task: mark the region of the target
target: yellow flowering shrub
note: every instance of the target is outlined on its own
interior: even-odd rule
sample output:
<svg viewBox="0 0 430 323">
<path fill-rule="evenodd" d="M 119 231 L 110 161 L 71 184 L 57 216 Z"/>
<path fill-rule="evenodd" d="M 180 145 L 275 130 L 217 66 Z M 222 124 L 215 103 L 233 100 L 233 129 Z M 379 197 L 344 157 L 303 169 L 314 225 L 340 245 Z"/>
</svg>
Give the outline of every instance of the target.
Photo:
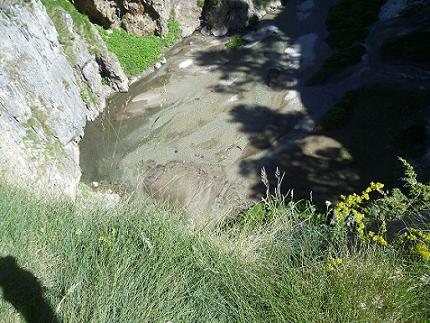
<svg viewBox="0 0 430 323">
<path fill-rule="evenodd" d="M 362 210 L 364 203 L 370 201 L 370 193 L 377 191 L 383 193 L 382 190 L 385 184 L 371 182 L 370 186 L 365 189 L 360 195 L 355 193 L 347 196 L 341 195 L 341 202 L 338 203 L 335 208 L 335 217 L 338 225 L 342 226 L 349 221 L 352 221 L 359 238 L 364 242 L 375 242 L 383 246 L 389 245 L 383 236 L 387 231 L 385 220 L 382 224 L 380 232 L 377 234 L 372 231 L 366 232 L 366 217 Z"/>
<path fill-rule="evenodd" d="M 419 257 L 425 261 L 430 261 L 430 251 L 429 247 L 430 243 L 430 232 L 409 228 L 406 232 L 399 236 L 398 240 L 400 245 L 408 249 L 410 253 Z"/>
<path fill-rule="evenodd" d="M 118 231 L 114 228 L 112 228 L 108 235 L 104 236 L 100 236 L 98 240 L 104 245 L 108 247 L 112 247 L 118 236 Z"/>
<path fill-rule="evenodd" d="M 428 214 L 430 202 L 430 184 L 424 184 L 419 182 L 416 174 L 412 166 L 406 160 L 399 158 L 405 169 L 405 190 L 394 189 L 390 194 L 385 194 L 382 190 L 385 184 L 372 182 L 369 187 L 359 194 L 355 193 L 347 196 L 341 196 L 341 200 L 336 206 L 334 210 L 334 219 L 335 225 L 339 228 L 343 228 L 347 226 L 355 233 L 363 243 L 375 243 L 383 247 L 387 247 L 389 245 L 386 239 L 387 231 L 387 221 L 400 220 L 409 215 L 418 215 Z M 420 230 L 411 228 L 408 228 L 400 235 L 394 231 L 396 237 L 393 242 L 392 246 L 407 252 L 410 255 L 416 256 L 425 261 L 430 261 L 430 231 Z M 381 193 L 385 196 L 372 202 L 372 204 L 366 202 L 370 202 L 370 194 L 377 191 Z M 380 227 L 378 233 L 367 229 L 367 225 L 372 224 L 379 223 Z"/>
</svg>

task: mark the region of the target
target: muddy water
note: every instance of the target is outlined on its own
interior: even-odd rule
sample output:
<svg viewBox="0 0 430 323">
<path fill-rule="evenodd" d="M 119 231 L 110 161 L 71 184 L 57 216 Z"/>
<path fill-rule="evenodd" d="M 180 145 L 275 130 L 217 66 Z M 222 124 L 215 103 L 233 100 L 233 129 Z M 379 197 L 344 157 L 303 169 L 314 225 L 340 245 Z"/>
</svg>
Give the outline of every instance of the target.
<svg viewBox="0 0 430 323">
<path fill-rule="evenodd" d="M 261 24 L 258 30 L 245 35 L 249 45 L 235 49 L 226 49 L 227 38 L 215 38 L 196 35 L 184 40 L 168 52 L 168 63 L 159 70 L 133 85 L 129 93 L 117 95 L 111 99 L 108 110 L 102 118 L 89 125 L 81 145 L 81 163 L 84 181 L 103 181 L 127 184 L 130 189 L 142 196 L 152 196 L 183 208 L 199 217 L 235 211 L 245 206 L 251 200 L 259 197 L 266 190 L 260 184 L 260 167 L 266 167 L 271 174 L 279 164 L 287 174 L 287 185 L 296 187 L 306 195 L 312 189 L 320 190 L 322 199 L 339 185 L 319 176 L 310 179 L 309 174 L 290 173 L 288 167 L 295 169 L 301 158 L 312 158 L 315 163 L 327 164 L 327 171 L 331 171 L 326 159 L 335 158 L 348 159 L 348 154 L 343 152 L 341 144 L 331 138 L 307 136 L 314 128 L 315 122 L 336 99 L 332 91 L 319 87 L 306 88 L 302 82 L 327 55 L 328 50 L 324 44 L 324 17 L 330 2 L 306 0 L 300 2 L 290 1 L 285 9 L 270 15 Z M 317 154 L 321 149 L 337 151 L 337 155 L 333 157 Z M 288 153 L 289 165 L 278 159 Z M 296 156 L 297 143 L 300 143 L 300 157 Z"/>
</svg>

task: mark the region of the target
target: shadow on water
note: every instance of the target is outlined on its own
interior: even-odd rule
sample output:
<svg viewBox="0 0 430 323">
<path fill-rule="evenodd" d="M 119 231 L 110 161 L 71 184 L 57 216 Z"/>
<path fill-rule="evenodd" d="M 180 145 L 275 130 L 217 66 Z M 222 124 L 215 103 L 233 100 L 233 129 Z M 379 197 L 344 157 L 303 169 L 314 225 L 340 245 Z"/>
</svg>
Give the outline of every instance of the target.
<svg viewBox="0 0 430 323">
<path fill-rule="evenodd" d="M 235 73 L 247 74 L 246 78 L 238 81 L 227 87 L 218 85 L 212 88 L 213 92 L 241 93 L 249 90 L 248 85 L 259 83 L 265 86 L 268 94 L 281 93 L 293 93 L 288 102 L 283 102 L 278 106 L 267 106 L 256 104 L 239 104 L 230 110 L 231 122 L 241 125 L 241 131 L 247 135 L 249 144 L 244 150 L 243 157 L 240 163 L 240 171 L 243 176 L 253 179 L 264 166 L 268 174 L 274 174 L 277 167 L 286 173 L 286 190 L 293 187 L 297 197 L 307 198 L 312 190 L 315 201 L 337 200 L 339 195 L 360 190 L 372 181 L 383 181 L 388 187 L 400 184 L 402 170 L 397 159 L 398 155 L 408 157 L 402 149 L 397 149 L 383 140 L 388 138 L 387 132 L 392 131 L 383 121 L 384 116 L 379 113 L 381 128 L 362 131 L 360 127 L 380 122 L 364 120 L 372 118 L 372 111 L 366 111 L 370 116 L 355 115 L 360 122 L 353 121 L 348 123 L 343 131 L 323 131 L 318 128 L 318 124 L 328 109 L 338 102 L 345 92 L 365 86 L 375 87 L 386 86 L 393 91 L 404 87 L 408 80 L 395 80 L 379 78 L 369 73 L 363 76 L 347 78 L 343 81 L 310 86 L 306 84 L 309 77 L 320 68 L 330 51 L 324 41 L 327 34 L 325 30 L 325 17 L 328 9 L 333 1 L 315 1 L 312 12 L 300 12 L 303 3 L 312 1 L 288 1 L 287 7 L 272 20 L 261 22 L 261 26 L 272 25 L 279 27 L 279 31 L 261 41 L 261 49 L 249 48 L 239 48 L 226 52 L 223 48 L 216 52 L 202 52 L 197 59 L 200 66 L 216 64 L 222 72 L 221 79 L 228 80 L 234 78 Z M 302 65 L 302 59 L 289 55 L 285 51 L 286 43 L 302 51 L 301 55 L 307 55 L 305 47 L 314 46 L 314 57 L 310 64 Z M 253 198 L 260 198 L 265 192 L 265 188 L 260 182 L 256 182 L 253 188 Z M 302 109 L 283 109 L 288 104 L 292 106 L 294 100 L 301 103 Z M 302 14 L 310 14 L 309 19 L 301 22 L 298 18 Z M 311 45 L 305 43 L 312 37 L 318 37 L 318 41 Z M 382 96 L 388 99 L 391 91 L 386 89 Z M 395 122 L 402 119 L 401 113 Z"/>
<path fill-rule="evenodd" d="M 16 259 L 11 256 L 8 256 L 0 258 L 0 286 L 3 292 L 3 299 L 10 304 L 20 313 L 27 323 L 59 323 L 60 321 L 56 316 L 53 309 L 44 297 L 43 287 L 36 277 L 30 272 L 25 270 L 18 265 Z"/>
</svg>

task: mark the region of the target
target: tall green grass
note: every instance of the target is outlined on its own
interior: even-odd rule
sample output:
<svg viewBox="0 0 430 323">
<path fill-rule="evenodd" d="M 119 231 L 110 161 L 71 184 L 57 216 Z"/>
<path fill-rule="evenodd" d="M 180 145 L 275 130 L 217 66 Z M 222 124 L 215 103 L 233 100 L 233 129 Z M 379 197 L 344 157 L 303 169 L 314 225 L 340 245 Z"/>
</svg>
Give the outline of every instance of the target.
<svg viewBox="0 0 430 323">
<path fill-rule="evenodd" d="M 216 229 L 192 229 L 183 217 L 161 206 L 151 203 L 123 203 L 110 210 L 88 198 L 78 203 L 40 200 L 19 190 L 0 184 L 0 257 L 13 256 L 20 267 L 35 276 L 44 287 L 44 296 L 59 319 L 65 322 L 338 322 L 356 321 L 361 322 L 421 321 L 430 317 L 429 282 L 429 265 L 417 262 L 407 262 L 392 253 L 370 248 L 358 252 L 330 241 L 326 225 L 312 218 L 315 212 L 313 207 L 285 201 L 265 211 L 270 213 L 261 224 L 245 231 L 240 223 Z M 19 315 L 11 304 L 4 300 L 0 302 L 0 321 L 19 321 Z M 342 258 L 341 262 L 330 265 L 334 258 Z"/>
</svg>

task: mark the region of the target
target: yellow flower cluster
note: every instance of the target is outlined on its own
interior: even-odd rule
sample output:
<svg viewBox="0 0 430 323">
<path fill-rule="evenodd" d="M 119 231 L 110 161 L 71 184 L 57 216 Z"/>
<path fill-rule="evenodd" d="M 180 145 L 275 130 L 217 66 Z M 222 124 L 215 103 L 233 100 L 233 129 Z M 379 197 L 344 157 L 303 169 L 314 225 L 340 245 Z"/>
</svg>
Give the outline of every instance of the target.
<svg viewBox="0 0 430 323">
<path fill-rule="evenodd" d="M 428 246 L 424 243 L 417 243 L 413 249 L 414 253 L 421 257 L 424 261 L 430 261 L 430 251 Z"/>
<path fill-rule="evenodd" d="M 375 234 L 373 231 L 369 231 L 367 235 L 367 239 L 369 242 L 372 241 L 377 243 L 381 245 L 382 246 L 388 246 L 388 242 L 385 240 L 383 236 L 386 234 L 387 230 L 387 225 L 385 221 L 384 220 L 381 226 L 379 234 Z"/>
<path fill-rule="evenodd" d="M 98 240 L 102 243 L 109 247 L 113 247 L 112 246 L 117 238 L 118 234 L 117 230 L 114 227 L 110 232 L 108 236 L 100 236 Z"/>
<path fill-rule="evenodd" d="M 341 222 L 350 215 L 358 207 L 363 203 L 370 200 L 370 196 L 369 194 L 375 191 L 380 191 L 384 186 L 384 184 L 371 182 L 370 186 L 367 188 L 359 195 L 355 193 L 351 195 L 347 196 L 341 195 L 342 201 L 337 204 L 335 211 L 336 217 L 340 223 Z"/>
<path fill-rule="evenodd" d="M 341 258 L 334 258 L 330 257 L 327 262 L 326 264 L 326 268 L 328 272 L 333 271 L 337 268 L 343 264 L 343 259 Z"/>
<path fill-rule="evenodd" d="M 420 230 L 409 228 L 405 233 L 400 236 L 399 240 L 402 245 L 408 244 L 412 244 L 412 247 L 410 249 L 412 253 L 417 255 L 421 257 L 424 261 L 430 261 L 430 252 L 429 248 L 430 240 L 430 232 L 425 232 Z"/>
<path fill-rule="evenodd" d="M 365 232 L 366 227 L 365 220 L 365 215 L 359 211 L 359 209 L 363 203 L 370 200 L 370 193 L 377 191 L 381 191 L 385 184 L 371 182 L 370 186 L 367 188 L 359 195 L 355 193 L 347 196 L 341 195 L 342 201 L 337 204 L 335 208 L 335 216 L 338 222 L 338 224 L 342 224 L 345 220 L 352 216 L 356 224 L 356 229 L 359 236 L 362 240 L 367 242 L 372 241 L 376 242 L 384 246 L 388 245 L 387 241 L 383 238 L 382 234 L 386 234 L 386 224 L 384 221 L 381 228 L 381 234 L 376 234 L 371 231 L 366 235 Z"/>
</svg>

